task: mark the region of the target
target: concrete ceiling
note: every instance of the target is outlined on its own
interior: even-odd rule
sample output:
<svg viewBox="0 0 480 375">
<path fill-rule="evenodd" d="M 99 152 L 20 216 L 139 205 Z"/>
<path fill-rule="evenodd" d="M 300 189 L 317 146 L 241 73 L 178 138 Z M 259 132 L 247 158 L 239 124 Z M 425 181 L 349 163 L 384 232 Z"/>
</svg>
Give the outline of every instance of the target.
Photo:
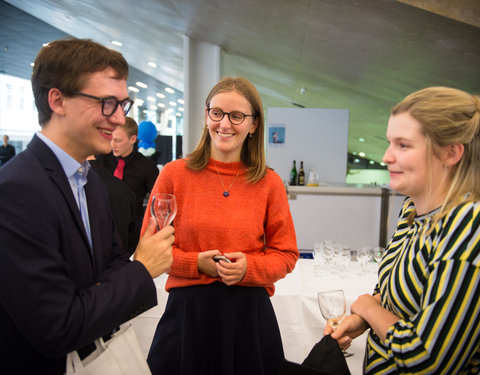
<svg viewBox="0 0 480 375">
<path fill-rule="evenodd" d="M 390 108 L 410 92 L 429 86 L 443 85 L 455 87 L 474 93 L 480 93 L 480 1 L 414 0 L 304 0 L 114 0 L 107 2 L 92 0 L 10 0 L 6 2 L 67 34 L 81 38 L 91 38 L 110 47 L 112 40 L 122 41 L 123 47 L 119 48 L 135 71 L 183 92 L 183 35 L 222 46 L 222 75 L 246 76 L 257 86 L 266 107 L 295 107 L 350 108 L 349 149 L 350 153 L 364 152 L 369 160 L 380 161 L 386 146 L 384 136 Z M 26 24 L 25 38 L 50 41 L 50 34 L 40 35 L 28 31 Z M 40 46 L 29 52 L 34 58 Z M 150 67 L 147 62 L 156 62 L 157 68 Z M 4 69 L 0 53 L 0 71 Z M 30 63 L 31 58 L 19 62 Z"/>
</svg>

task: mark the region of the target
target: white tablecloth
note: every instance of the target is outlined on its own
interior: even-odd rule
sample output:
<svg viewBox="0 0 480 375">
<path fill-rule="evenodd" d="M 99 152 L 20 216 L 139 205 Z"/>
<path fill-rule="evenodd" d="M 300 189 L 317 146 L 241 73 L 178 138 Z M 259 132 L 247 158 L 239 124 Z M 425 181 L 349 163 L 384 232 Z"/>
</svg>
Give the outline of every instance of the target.
<svg viewBox="0 0 480 375">
<path fill-rule="evenodd" d="M 286 358 L 293 362 L 302 363 L 314 345 L 321 340 L 326 322 L 321 315 L 317 301 L 317 292 L 324 290 L 344 289 L 347 301 L 347 312 L 358 295 L 372 292 L 377 280 L 376 269 L 376 264 L 372 263 L 368 265 L 368 272 L 363 275 L 357 262 L 350 263 L 348 275 L 342 277 L 326 270 L 319 276 L 314 275 L 314 261 L 309 259 L 299 259 L 293 272 L 277 282 L 275 295 L 271 298 L 280 328 Z M 147 354 L 158 322 L 165 308 L 168 294 L 164 289 L 167 276 L 163 275 L 155 280 L 158 298 L 158 305 L 130 321 L 134 327 L 144 353 Z M 366 333 L 354 341 L 348 351 L 355 355 L 346 359 L 352 375 L 361 374 L 365 344 Z"/>
</svg>

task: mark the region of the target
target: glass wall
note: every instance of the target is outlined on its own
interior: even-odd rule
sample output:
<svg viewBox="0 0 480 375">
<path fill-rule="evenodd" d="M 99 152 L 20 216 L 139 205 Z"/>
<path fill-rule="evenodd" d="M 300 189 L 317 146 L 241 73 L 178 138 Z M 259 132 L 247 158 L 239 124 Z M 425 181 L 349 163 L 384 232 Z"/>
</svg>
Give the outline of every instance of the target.
<svg viewBox="0 0 480 375">
<path fill-rule="evenodd" d="M 38 123 L 38 116 L 34 101 L 30 80 L 20 78 L 4 74 L 0 74 L 0 136 L 7 134 L 10 139 L 9 143 L 13 145 L 16 149 L 17 154 L 24 150 L 36 131 L 40 130 Z M 176 136 L 183 136 L 183 117 L 171 109 L 163 110 L 159 108 L 155 110 L 143 109 L 135 104 L 129 115 L 136 120 L 139 125 L 143 121 L 151 121 L 157 128 L 158 134 L 172 137 L 172 159 L 176 159 L 177 149 L 181 152 L 181 145 L 177 145 L 177 140 L 181 139 Z"/>
<path fill-rule="evenodd" d="M 30 80 L 23 79 L 5 74 L 0 74 L 0 135 L 8 134 L 10 142 L 16 149 L 17 154 L 23 150 L 31 139 L 34 133 L 39 130 L 37 111 L 34 102 Z"/>
</svg>

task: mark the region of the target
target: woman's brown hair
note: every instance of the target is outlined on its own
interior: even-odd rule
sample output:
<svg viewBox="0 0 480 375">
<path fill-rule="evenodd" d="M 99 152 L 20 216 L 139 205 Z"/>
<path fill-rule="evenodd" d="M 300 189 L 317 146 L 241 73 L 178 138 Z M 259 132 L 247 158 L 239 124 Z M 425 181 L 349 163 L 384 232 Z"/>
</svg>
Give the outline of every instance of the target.
<svg viewBox="0 0 480 375">
<path fill-rule="evenodd" d="M 264 144 L 264 119 L 263 108 L 260 96 L 254 85 L 245 78 L 240 78 L 226 77 L 219 81 L 211 90 L 206 99 L 206 108 L 208 108 L 212 99 L 216 94 L 224 92 L 237 92 L 246 98 L 250 104 L 257 123 L 256 131 L 251 136 L 247 136 L 242 147 L 241 154 L 241 161 L 248 169 L 247 180 L 252 183 L 258 182 L 266 173 L 266 162 Z M 205 121 L 203 132 L 200 140 L 194 151 L 187 157 L 187 167 L 193 170 L 201 170 L 205 168 L 209 162 L 211 149 L 211 138 Z"/>
</svg>

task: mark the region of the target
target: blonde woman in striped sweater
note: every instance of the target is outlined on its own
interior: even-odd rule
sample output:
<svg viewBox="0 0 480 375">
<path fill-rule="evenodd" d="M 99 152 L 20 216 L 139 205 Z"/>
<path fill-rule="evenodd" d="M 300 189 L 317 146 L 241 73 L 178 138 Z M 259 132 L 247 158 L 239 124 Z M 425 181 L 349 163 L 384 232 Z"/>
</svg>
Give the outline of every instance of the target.
<svg viewBox="0 0 480 375">
<path fill-rule="evenodd" d="M 379 269 L 379 280 L 373 295 L 362 295 L 351 306 L 352 313 L 332 335 L 344 347 L 349 345 L 352 339 L 369 329 L 364 367 L 365 374 L 467 374 L 480 372 L 480 103 L 480 97 L 458 90 L 442 87 L 432 87 L 411 94 L 393 108 L 387 130 L 388 147 L 383 158 L 389 169 L 391 188 L 407 196 L 395 231 Z"/>
</svg>

